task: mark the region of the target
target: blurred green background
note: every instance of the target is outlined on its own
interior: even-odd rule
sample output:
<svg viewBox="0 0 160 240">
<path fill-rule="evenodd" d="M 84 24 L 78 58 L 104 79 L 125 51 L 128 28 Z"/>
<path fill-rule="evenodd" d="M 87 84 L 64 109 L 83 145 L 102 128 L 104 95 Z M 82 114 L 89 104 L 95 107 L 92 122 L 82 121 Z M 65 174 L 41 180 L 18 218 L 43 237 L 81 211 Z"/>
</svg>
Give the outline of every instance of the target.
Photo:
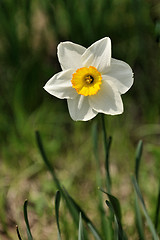
<svg viewBox="0 0 160 240">
<path fill-rule="evenodd" d="M 65 186 L 84 207 L 93 220 L 97 218 L 95 210 L 97 189 L 95 178 L 96 166 L 92 152 L 92 124 L 95 120 L 87 122 L 73 122 L 69 115 L 66 102 L 55 98 L 43 90 L 43 86 L 51 76 L 60 70 L 56 53 L 57 43 L 68 40 L 87 47 L 102 37 L 109 36 L 112 41 L 112 56 L 128 63 L 133 68 L 135 81 L 133 86 L 127 94 L 122 96 L 125 108 L 123 115 L 114 117 L 106 116 L 106 121 L 108 134 L 113 136 L 113 143 L 111 153 L 111 173 L 113 180 L 113 192 L 119 198 L 122 205 L 124 217 L 123 221 L 127 232 L 132 236 L 130 239 L 136 239 L 134 219 L 131 209 L 132 201 L 132 188 L 129 173 L 133 172 L 135 146 L 140 138 L 144 140 L 145 146 L 141 176 L 142 188 L 146 196 L 151 216 L 154 212 L 154 202 L 158 184 L 158 176 L 160 152 L 160 127 L 159 123 L 160 103 L 160 2 L 156 0 L 47 0 L 20 0 L 0 0 L 0 108 L 1 112 L 0 117 L 0 212 L 0 239 L 16 239 L 15 225 L 19 224 L 22 229 L 24 228 L 22 210 L 23 202 L 27 197 L 31 203 L 30 216 L 34 239 L 52 239 L 56 232 L 55 221 L 53 213 L 53 203 L 56 187 L 52 184 L 50 175 L 48 174 L 39 154 L 35 140 L 35 130 L 40 130 L 49 158 L 56 169 L 59 177 Z M 66 214 L 66 210 L 62 208 L 62 219 Z M 102 162 L 102 174 L 103 172 L 103 160 Z M 68 235 L 65 239 L 71 239 Z"/>
</svg>

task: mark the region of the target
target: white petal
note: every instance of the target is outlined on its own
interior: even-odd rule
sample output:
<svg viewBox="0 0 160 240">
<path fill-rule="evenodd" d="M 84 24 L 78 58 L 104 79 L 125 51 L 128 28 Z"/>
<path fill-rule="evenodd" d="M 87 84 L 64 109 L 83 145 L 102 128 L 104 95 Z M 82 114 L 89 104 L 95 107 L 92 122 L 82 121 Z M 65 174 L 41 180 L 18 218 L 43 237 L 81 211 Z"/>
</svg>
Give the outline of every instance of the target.
<svg viewBox="0 0 160 240">
<path fill-rule="evenodd" d="M 98 113 L 90 107 L 88 100 L 88 97 L 82 96 L 83 95 L 78 95 L 77 98 L 73 99 L 69 99 L 67 100 L 69 112 L 72 119 L 76 121 L 80 120 L 83 121 L 87 121 L 95 117 Z"/>
<path fill-rule="evenodd" d="M 116 87 L 113 86 L 115 85 L 110 84 L 109 85 L 107 81 L 103 81 L 101 87 L 101 88 L 96 95 L 89 96 L 89 102 L 92 108 L 97 111 L 103 113 L 111 115 L 115 115 L 120 114 L 123 112 L 123 105 L 121 97 Z"/>
<path fill-rule="evenodd" d="M 82 67 L 82 62 L 81 55 L 85 52 L 86 48 L 80 45 L 71 42 L 65 41 L 67 42 L 63 42 L 58 45 L 58 58 L 62 68 L 62 70 L 73 69 L 77 69 L 81 67 Z"/>
<path fill-rule="evenodd" d="M 112 77 L 111 80 L 116 86 L 121 94 L 123 94 L 129 90 L 133 83 L 133 73 L 131 67 L 126 63 L 122 61 L 118 60 L 112 58 L 111 61 L 111 65 L 109 71 L 108 70 L 107 75 Z M 105 80 L 105 77 L 104 78 Z"/>
<path fill-rule="evenodd" d="M 67 98 L 75 98 L 77 95 L 76 89 L 72 88 L 71 78 L 72 80 L 73 69 L 68 69 L 70 70 L 62 71 L 56 74 L 48 81 L 44 87 L 45 90 L 52 95 L 56 97 L 62 99 Z"/>
<path fill-rule="evenodd" d="M 110 67 L 111 55 L 111 42 L 110 38 L 106 37 L 102 39 L 98 41 L 97 41 L 94 43 L 88 48 L 86 50 L 82 56 L 83 64 L 86 67 L 92 66 L 96 67 L 101 74 L 105 73 L 106 71 L 106 67 L 107 69 L 109 65 Z"/>
</svg>

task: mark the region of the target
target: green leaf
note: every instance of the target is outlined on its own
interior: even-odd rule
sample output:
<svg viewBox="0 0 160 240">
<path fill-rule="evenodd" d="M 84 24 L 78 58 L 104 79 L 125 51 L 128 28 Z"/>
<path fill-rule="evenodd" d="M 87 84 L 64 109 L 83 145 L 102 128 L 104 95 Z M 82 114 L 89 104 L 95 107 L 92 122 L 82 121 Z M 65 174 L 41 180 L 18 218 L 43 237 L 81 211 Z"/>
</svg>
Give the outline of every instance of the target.
<svg viewBox="0 0 160 240">
<path fill-rule="evenodd" d="M 87 223 L 96 240 L 101 240 L 101 238 L 98 232 L 92 223 L 89 219 L 85 214 L 84 212 L 80 207 L 71 197 L 64 188 L 62 188 L 60 183 L 55 173 L 54 169 L 51 165 L 45 153 L 44 149 L 39 132 L 37 130 L 36 132 L 36 136 L 37 144 L 41 154 L 43 160 L 51 174 L 54 180 L 62 195 L 66 202 L 68 208 L 72 217 L 73 218 L 76 225 L 78 226 L 79 222 L 79 212 L 81 212 L 83 218 Z"/>
<path fill-rule="evenodd" d="M 119 229 L 119 225 L 116 217 L 114 213 L 114 210 L 111 204 L 107 199 L 106 201 L 105 201 L 107 205 L 113 214 L 114 218 L 115 225 L 114 238 L 116 240 L 120 239 L 119 238 L 120 233 L 118 232 L 120 232 Z"/>
<path fill-rule="evenodd" d="M 159 181 L 159 185 L 158 194 L 157 201 L 155 215 L 155 228 L 157 231 L 158 227 L 159 218 L 160 208 L 160 183 Z"/>
<path fill-rule="evenodd" d="M 137 200 L 137 196 L 135 193 L 135 214 L 136 224 L 139 236 L 140 239 L 143 240 L 145 239 L 144 236 L 143 224 L 141 212 L 138 199 Z M 141 157 L 142 156 L 143 144 L 142 140 L 140 140 L 137 147 L 136 151 L 135 162 L 135 174 L 137 182 L 138 182 L 139 169 L 140 165 Z"/>
<path fill-rule="evenodd" d="M 50 172 L 56 184 L 58 189 L 60 190 L 61 188 L 60 183 L 55 173 L 54 169 L 50 163 L 48 159 L 44 150 L 44 149 L 40 135 L 40 134 L 37 130 L 35 133 L 36 137 L 37 145 L 41 154 L 42 158 L 44 162 L 48 168 L 48 169 Z"/>
<path fill-rule="evenodd" d="M 59 223 L 59 209 L 61 196 L 60 191 L 58 191 L 56 192 L 55 201 L 55 212 L 57 225 L 58 231 L 58 240 L 61 240 L 61 235 Z"/>
<path fill-rule="evenodd" d="M 88 222 L 87 224 L 89 228 L 96 240 L 102 240 L 102 239 L 94 226 L 91 222 Z"/>
<path fill-rule="evenodd" d="M 138 177 L 140 162 L 141 158 L 143 149 L 143 144 L 142 140 L 140 140 L 137 147 L 136 151 L 136 155 L 135 160 L 136 158 L 135 171 L 135 175 L 138 183 Z"/>
<path fill-rule="evenodd" d="M 158 240 L 159 239 L 153 224 L 150 218 L 146 209 L 142 195 L 137 182 L 136 178 L 133 175 L 132 178 L 132 182 L 136 193 L 141 204 L 144 215 L 147 221 L 148 225 L 149 228 L 151 233 L 152 233 L 152 236 L 154 240 Z"/>
<path fill-rule="evenodd" d="M 19 240 L 22 240 L 18 227 L 17 225 L 16 228 L 16 229 Z"/>
<path fill-rule="evenodd" d="M 108 202 L 106 199 L 106 203 L 107 205 L 113 213 L 115 218 L 116 232 L 115 231 L 116 239 L 121 240 L 125 240 L 127 239 L 126 235 L 123 230 L 121 220 L 121 211 L 120 204 L 117 198 L 101 189 L 100 190 L 108 196 L 109 200 Z"/>
<path fill-rule="evenodd" d="M 145 239 L 144 235 L 143 224 L 141 212 L 138 199 L 136 193 L 135 195 L 135 212 L 136 224 L 139 236 L 139 239 L 143 240 Z"/>
<path fill-rule="evenodd" d="M 27 232 L 28 240 L 33 240 L 32 235 L 30 229 L 28 218 L 27 209 L 28 200 L 27 199 L 24 203 L 24 217 L 26 225 Z"/>
<path fill-rule="evenodd" d="M 39 149 L 41 155 L 44 162 L 52 176 L 55 183 L 57 187 L 60 191 L 62 195 L 66 202 L 68 208 L 72 217 L 73 218 L 76 225 L 78 226 L 78 223 L 79 219 L 78 221 L 79 216 L 78 216 L 79 214 L 71 202 L 68 197 L 67 197 L 65 192 L 61 186 L 61 185 L 55 173 L 54 169 L 50 163 L 46 155 L 43 145 L 40 135 L 40 134 L 37 130 L 36 133 L 36 137 L 37 145 Z"/>
<path fill-rule="evenodd" d="M 110 201 L 112 208 L 114 212 L 114 213 L 116 216 L 119 222 L 121 222 L 121 211 L 120 204 L 117 198 L 110 194 L 106 192 L 102 189 L 100 188 L 101 191 L 107 195 Z"/>
<path fill-rule="evenodd" d="M 83 226 L 81 212 L 79 215 L 79 229 L 78 236 L 78 240 L 84 240 L 84 233 Z"/>
<path fill-rule="evenodd" d="M 41 154 L 43 160 L 45 164 L 50 172 L 57 187 L 60 191 L 62 195 L 66 202 L 68 208 L 74 220 L 74 221 L 78 227 L 78 220 L 79 222 L 78 218 L 79 218 L 78 216 L 79 214 L 70 201 L 66 195 L 55 173 L 54 169 L 50 163 L 46 155 L 42 142 L 40 135 L 40 134 L 37 130 L 36 133 L 36 138 L 37 144 Z"/>
<path fill-rule="evenodd" d="M 74 199 L 70 196 L 66 190 L 64 189 L 66 196 L 72 205 L 73 207 L 74 205 L 74 207 L 78 213 L 81 213 L 83 219 L 87 224 L 92 233 L 96 240 L 101 240 L 101 239 L 100 235 L 95 227 L 91 221 L 87 216 L 80 206 L 76 203 Z"/>
</svg>

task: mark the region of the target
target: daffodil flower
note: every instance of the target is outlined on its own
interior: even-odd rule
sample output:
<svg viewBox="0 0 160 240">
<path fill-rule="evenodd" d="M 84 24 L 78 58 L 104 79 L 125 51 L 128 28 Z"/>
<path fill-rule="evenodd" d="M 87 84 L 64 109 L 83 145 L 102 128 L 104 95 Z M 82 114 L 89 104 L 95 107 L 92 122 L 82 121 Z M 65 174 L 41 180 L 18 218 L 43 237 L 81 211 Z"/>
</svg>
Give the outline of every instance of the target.
<svg viewBox="0 0 160 240">
<path fill-rule="evenodd" d="M 133 83 L 133 74 L 132 70 L 128 64 L 122 61 L 111 58 L 111 42 L 110 38 L 106 37 L 97 41 L 87 48 L 77 44 L 68 41 L 60 43 L 58 46 L 58 57 L 62 70 L 62 71 L 54 75 L 46 84 L 44 88 L 47 92 L 56 97 L 62 99 L 67 99 L 68 107 L 71 118 L 75 120 L 87 121 L 93 118 L 99 113 L 114 115 L 121 114 L 123 111 L 123 103 L 120 95 L 123 94 L 129 90 Z"/>
</svg>

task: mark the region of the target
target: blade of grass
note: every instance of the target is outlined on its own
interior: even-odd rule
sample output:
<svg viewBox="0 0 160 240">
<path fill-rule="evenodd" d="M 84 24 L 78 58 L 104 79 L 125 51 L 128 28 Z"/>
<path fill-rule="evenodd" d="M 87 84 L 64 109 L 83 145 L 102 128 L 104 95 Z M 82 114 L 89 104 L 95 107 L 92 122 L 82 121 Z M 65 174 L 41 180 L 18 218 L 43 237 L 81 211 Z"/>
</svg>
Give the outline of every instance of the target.
<svg viewBox="0 0 160 240">
<path fill-rule="evenodd" d="M 135 219 L 138 232 L 139 236 L 140 239 L 143 240 L 145 239 L 144 234 L 143 224 L 141 212 L 138 199 L 136 193 L 135 194 L 135 203 L 134 201 L 135 207 Z M 143 144 L 142 140 L 140 140 L 137 147 L 136 151 L 135 162 L 135 176 L 138 183 L 139 175 L 139 170 L 140 164 L 143 148 Z"/>
<path fill-rule="evenodd" d="M 59 222 L 59 209 L 61 196 L 60 191 L 58 191 L 56 192 L 55 201 L 55 210 L 56 220 L 58 232 L 58 240 L 61 240 L 61 234 Z"/>
<path fill-rule="evenodd" d="M 19 230 L 17 225 L 16 224 L 16 229 L 19 240 L 22 240 Z"/>
<path fill-rule="evenodd" d="M 26 225 L 27 232 L 28 240 L 33 240 L 32 235 L 30 229 L 28 218 L 27 210 L 28 200 L 25 200 L 24 205 L 24 217 Z"/>
<path fill-rule="evenodd" d="M 84 240 L 84 233 L 83 226 L 81 212 L 79 215 L 79 229 L 78 236 L 78 240 Z"/>
<path fill-rule="evenodd" d="M 160 183 L 159 181 L 159 185 L 158 194 L 157 201 L 155 215 L 155 228 L 157 231 L 158 227 L 159 220 L 160 206 Z"/>
<path fill-rule="evenodd" d="M 137 182 L 136 178 L 133 176 L 131 177 L 134 188 L 135 191 L 141 204 L 144 215 L 148 224 L 148 226 L 152 235 L 152 236 L 154 240 L 158 240 L 159 239 L 153 224 L 150 218 L 146 209 L 142 195 Z"/>
</svg>

